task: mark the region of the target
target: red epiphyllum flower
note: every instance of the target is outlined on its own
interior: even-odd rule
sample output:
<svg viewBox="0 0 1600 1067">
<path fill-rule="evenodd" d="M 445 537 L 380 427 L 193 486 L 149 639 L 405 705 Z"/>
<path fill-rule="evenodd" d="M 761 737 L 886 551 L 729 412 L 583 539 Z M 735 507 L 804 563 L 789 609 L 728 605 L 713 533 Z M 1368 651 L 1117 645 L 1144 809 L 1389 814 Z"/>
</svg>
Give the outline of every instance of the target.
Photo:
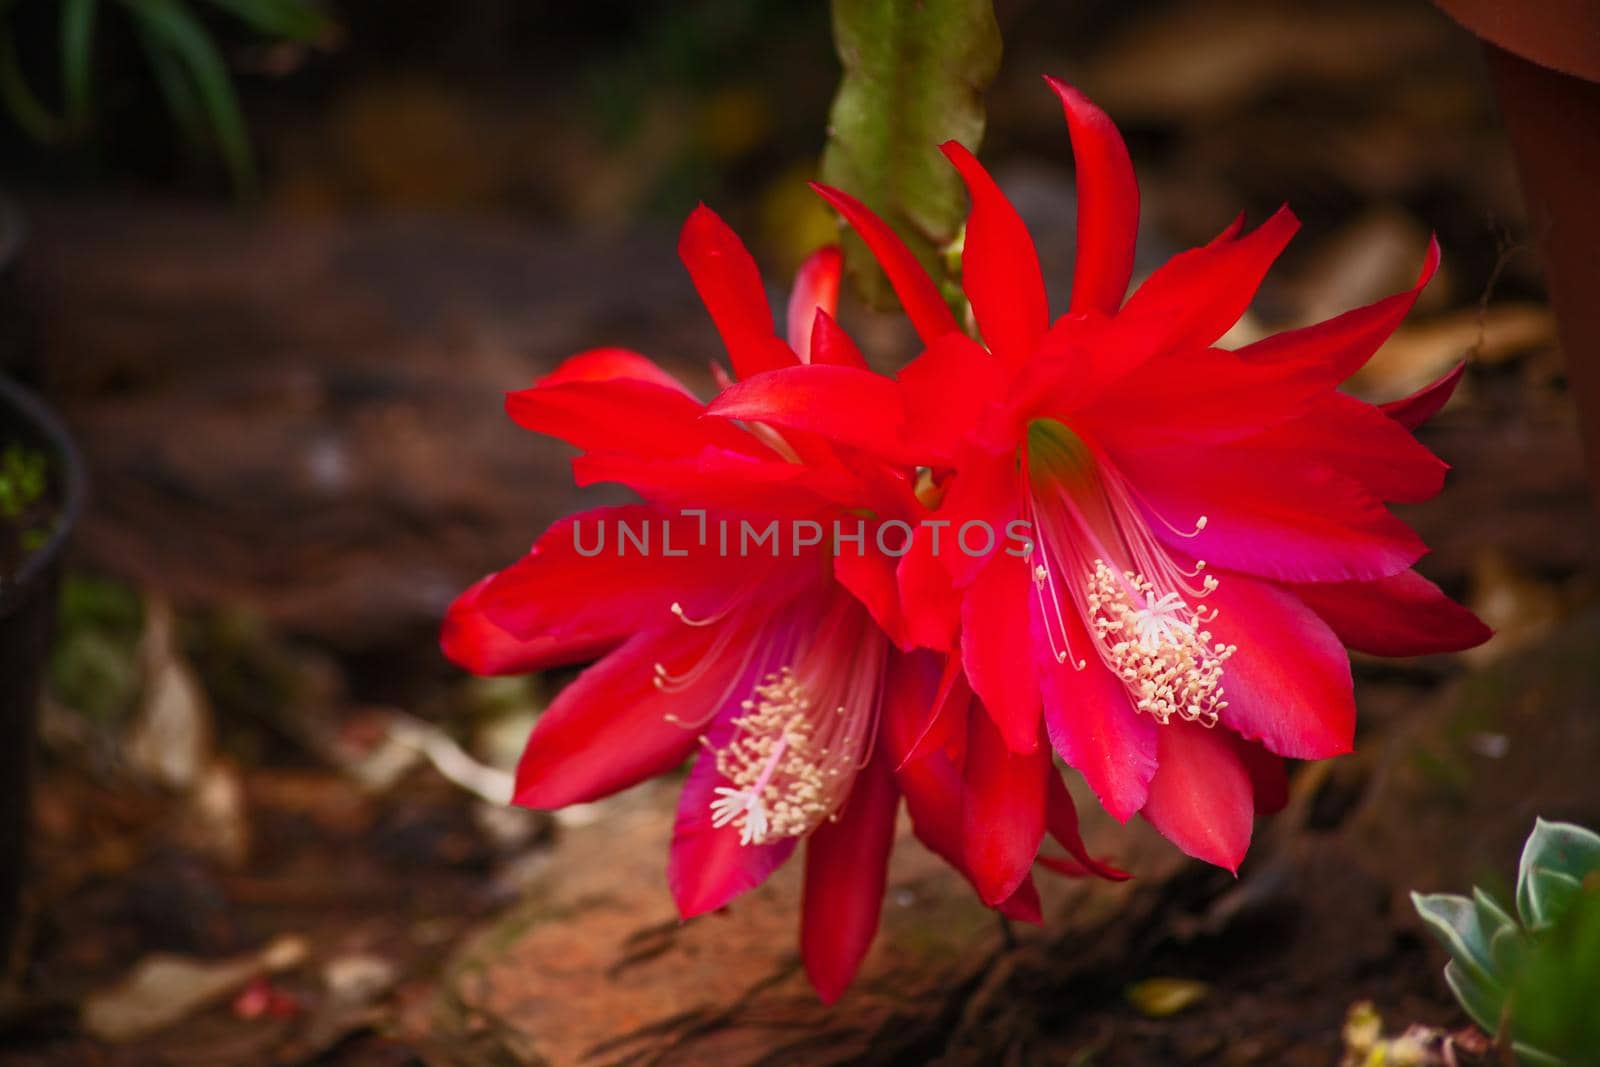
<svg viewBox="0 0 1600 1067">
<path fill-rule="evenodd" d="M 1174 257 L 1123 302 L 1132 271 L 1139 196 L 1125 147 L 1110 120 L 1072 87 L 1050 80 L 1063 105 L 1078 166 L 1078 245 L 1070 310 L 1052 323 L 1034 244 L 1015 210 L 979 162 L 957 142 L 942 146 L 973 197 L 963 253 L 963 283 L 983 345 L 960 333 L 932 283 L 889 229 L 843 192 L 821 189 L 877 254 L 927 348 L 890 386 L 863 372 L 837 372 L 820 382 L 805 369 L 779 371 L 725 392 L 713 412 L 828 436 L 900 461 L 925 464 L 942 478 L 938 517 L 951 525 L 1025 523 L 1026 554 L 937 552 L 923 530 L 897 571 L 908 633 L 925 646 L 957 651 L 970 683 L 1013 753 L 1032 752 L 1043 724 L 1056 751 L 1085 777 L 1107 811 L 1123 821 L 1137 811 L 1189 854 L 1234 870 L 1248 847 L 1254 813 L 1283 803 L 1283 758 L 1320 759 L 1351 750 L 1355 716 L 1346 648 L 1405 656 L 1462 649 L 1485 640 L 1487 628 L 1411 569 L 1426 547 L 1383 503 L 1426 500 L 1440 490 L 1446 467 L 1409 433 L 1447 400 L 1460 369 L 1418 395 L 1376 408 L 1337 390 L 1394 330 L 1438 265 L 1433 246 L 1415 288 L 1324 322 L 1229 351 L 1214 346 L 1250 303 L 1263 276 L 1298 226 L 1286 208 L 1249 234 L 1238 221 L 1207 246 Z M 841 422 L 834 413 L 870 403 L 892 410 L 888 394 L 897 391 L 903 421 Z"/>
<path fill-rule="evenodd" d="M 452 660 L 479 673 L 518 673 L 599 657 L 540 717 L 517 771 L 515 803 L 544 810 L 598 798 L 674 768 L 698 752 L 682 793 L 669 862 L 669 884 L 684 918 L 714 910 L 761 882 L 805 840 L 808 844 L 801 951 L 818 993 L 832 1001 L 849 984 L 876 931 L 899 800 L 903 794 L 918 835 L 971 879 L 986 901 L 1011 916 L 1038 921 L 1038 897 L 1030 876 L 1042 835 L 1034 834 L 1017 864 L 969 863 L 1015 837 L 1011 820 L 966 826 L 974 811 L 1012 795 L 1007 781 L 988 785 L 994 759 L 955 760 L 946 750 L 907 756 L 938 693 L 940 656 L 911 649 L 898 603 L 894 561 L 876 549 L 880 524 L 922 515 L 907 470 L 863 456 L 811 433 L 712 419 L 681 383 L 639 354 L 608 348 L 575 356 L 532 388 L 508 397 L 508 411 L 523 427 L 564 438 L 583 451 L 572 463 L 579 482 L 617 481 L 634 489 L 646 503 L 591 511 L 555 524 L 520 562 L 468 589 L 449 610 L 441 643 Z M 825 248 L 803 266 L 788 311 L 788 340 L 778 337 L 755 264 L 735 235 L 710 211 L 700 207 L 685 226 L 679 250 L 742 378 L 809 363 L 815 371 L 866 371 L 860 353 L 832 317 L 841 272 L 838 250 Z M 1121 876 L 1088 857 L 1077 835 L 1075 815 L 1056 798 L 1048 810 L 1049 827 L 1073 858 L 1044 860 L 1058 871 Z M 1033 822 L 1046 823 L 1045 777 L 1060 781 L 1046 759 L 1037 759 Z M 968 716 L 973 697 L 962 689 L 949 713 Z M 835 524 L 854 540 L 832 543 Z"/>
</svg>

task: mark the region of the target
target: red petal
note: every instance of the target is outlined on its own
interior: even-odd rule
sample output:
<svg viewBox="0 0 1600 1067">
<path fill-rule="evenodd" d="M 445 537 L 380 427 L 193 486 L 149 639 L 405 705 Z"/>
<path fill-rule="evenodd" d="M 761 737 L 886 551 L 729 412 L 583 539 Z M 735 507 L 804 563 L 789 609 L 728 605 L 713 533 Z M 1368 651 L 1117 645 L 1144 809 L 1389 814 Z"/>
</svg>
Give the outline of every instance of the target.
<svg viewBox="0 0 1600 1067">
<path fill-rule="evenodd" d="M 1414 430 L 1433 417 L 1447 403 L 1462 378 L 1466 365 L 1463 361 L 1433 383 L 1404 398 L 1381 405 L 1380 410 L 1386 415 L 1408 429 Z"/>
<path fill-rule="evenodd" d="M 1236 645 L 1238 650 L 1225 662 L 1222 682 L 1227 706 L 1221 712 L 1221 721 L 1246 739 L 1261 741 L 1271 751 L 1294 759 L 1321 759 L 1346 753 L 1352 750 L 1356 716 L 1348 657 L 1335 634 L 1315 614 L 1285 589 L 1237 574 L 1218 574 L 1218 587 L 1204 601 L 1219 614 L 1205 625 L 1215 641 Z"/>
<path fill-rule="evenodd" d="M 602 797 L 679 766 L 695 746 L 696 732 L 666 720 L 674 712 L 690 720 L 704 714 L 704 702 L 713 700 L 727 687 L 734 663 L 725 670 L 712 670 L 690 689 L 668 694 L 654 685 L 656 663 L 665 663 L 678 671 L 698 658 L 710 642 L 710 632 L 677 625 L 665 631 L 640 633 L 570 683 L 539 718 L 517 768 L 514 801 L 521 806 L 549 810 Z"/>
<path fill-rule="evenodd" d="M 844 366 L 818 364 L 775 371 L 735 384 L 721 394 L 709 407 L 710 414 L 813 433 L 887 459 L 899 459 L 904 451 L 901 438 L 902 420 L 900 396 L 892 380 L 870 371 Z"/>
<path fill-rule="evenodd" d="M 1015 753 L 1032 753 L 1039 745 L 1040 695 L 1038 683 L 1029 671 L 1018 669 L 1019 651 L 1030 647 L 1029 613 L 1032 585 L 1025 561 L 1002 553 L 995 555 L 980 572 L 963 600 L 961 643 L 964 671 L 1001 733 L 1008 748 Z"/>
<path fill-rule="evenodd" d="M 835 312 L 842 273 L 842 254 L 836 246 L 825 246 L 809 256 L 798 271 L 787 309 L 787 332 L 789 345 L 802 362 L 810 362 L 814 359 L 812 339 L 813 327 L 819 312 L 830 317 Z"/>
<path fill-rule="evenodd" d="M 1065 762 L 1080 773 L 1110 816 L 1124 822 L 1144 805 L 1150 780 L 1156 769 L 1157 728 L 1153 720 L 1136 712 L 1124 684 L 1103 665 L 1073 605 L 1064 604 L 1063 619 L 1073 654 L 1085 662 L 1081 671 L 1071 662 L 1057 662 L 1043 627 L 1055 620 L 1043 618 L 1037 596 L 1031 614 L 1034 628 L 1033 645 L 1048 737 Z"/>
<path fill-rule="evenodd" d="M 716 214 L 702 204 L 691 213 L 680 236 L 679 253 L 728 351 L 736 376 L 744 378 L 764 370 L 793 365 L 797 361 L 793 352 L 775 335 L 772 311 L 756 264 L 739 237 Z"/>
<path fill-rule="evenodd" d="M 807 848 L 801 936 L 802 957 L 811 982 L 824 1002 L 833 1003 L 851 983 L 878 930 L 899 798 L 887 753 L 880 750 L 860 773 L 837 820 L 823 823 L 810 837 Z"/>
<path fill-rule="evenodd" d="M 962 263 L 962 284 L 987 347 L 1009 366 L 1020 367 L 1033 355 L 1038 342 L 1050 323 L 1045 288 L 1034 244 L 1020 216 L 978 160 L 961 143 L 951 140 L 940 148 L 958 169 L 972 197 L 972 209 L 967 224 Z"/>
<path fill-rule="evenodd" d="M 690 390 L 675 377 L 641 354 L 623 348 L 600 348 L 579 353 L 567 359 L 553 371 L 539 380 L 538 386 L 551 386 L 573 382 L 593 382 L 620 378 L 643 381 L 692 396 Z"/>
<path fill-rule="evenodd" d="M 491 578 L 477 593 L 475 604 L 489 623 L 524 641 L 573 639 L 580 642 L 596 636 L 629 634 L 665 621 L 673 599 L 691 600 L 685 591 L 693 591 L 710 602 L 686 605 L 697 610 L 721 608 L 720 591 L 738 579 L 699 552 L 690 556 L 665 556 L 635 550 L 631 543 L 622 542 L 621 530 L 649 531 L 650 544 L 659 547 L 662 523 L 671 523 L 673 551 L 695 544 L 699 525 L 692 519 L 668 516 L 645 505 L 594 509 L 559 521 L 543 535 L 526 557 Z"/>
<path fill-rule="evenodd" d="M 1241 447 L 1120 455 L 1116 461 L 1144 497 L 1150 530 L 1177 552 L 1207 560 L 1210 564 L 1284 581 L 1366 581 L 1407 570 L 1427 549 L 1415 533 L 1353 479 L 1323 466 L 1261 448 Z M 1203 514 L 1209 522 L 1198 536 L 1186 537 L 1171 528 L 1191 529 Z"/>
<path fill-rule="evenodd" d="M 1343 393 L 1329 392 L 1317 398 L 1304 416 L 1272 428 L 1252 441 L 1252 446 L 1284 452 L 1306 463 L 1322 463 L 1358 481 L 1374 496 L 1382 500 L 1413 502 L 1429 499 L 1441 490 L 1448 466 L 1414 438 L 1410 432 L 1369 404 Z"/>
<path fill-rule="evenodd" d="M 1047 75 L 1045 79 L 1060 98 L 1068 125 L 1076 167 L 1077 209 L 1077 245 L 1070 312 L 1097 310 L 1111 315 L 1121 306 L 1132 274 L 1139 213 L 1139 191 L 1125 144 L 1111 119 L 1075 88 Z"/>
<path fill-rule="evenodd" d="M 1082 871 L 1115 881 L 1127 880 L 1127 873 L 1092 856 L 1088 851 L 1081 837 L 1075 805 L 1069 792 L 1059 773 L 1052 769 L 1048 779 L 1047 824 L 1051 835 L 1077 862 Z"/>
<path fill-rule="evenodd" d="M 1142 814 L 1156 829 L 1186 853 L 1235 873 L 1248 848 L 1253 825 L 1254 795 L 1250 779 L 1227 733 L 1174 719 L 1160 729 L 1159 770 L 1150 785 L 1149 797 Z"/>
<path fill-rule="evenodd" d="M 897 759 L 897 769 L 902 769 L 909 764 L 947 749 L 953 744 L 964 743 L 964 734 L 973 695 L 962 670 L 959 657 L 952 655 L 947 658 L 939 686 L 927 715 L 927 721 L 908 748 Z"/>
<path fill-rule="evenodd" d="M 1208 347 L 1236 323 L 1252 301 L 1261 281 L 1300 224 L 1285 206 L 1248 236 L 1181 253 L 1153 273 L 1132 295 L 1120 314 L 1161 323 L 1162 348 L 1176 350 Z"/>
<path fill-rule="evenodd" d="M 559 636 L 546 634 L 527 640 L 515 637 L 488 619 L 481 608 L 480 596 L 493 579 L 492 575 L 482 579 L 460 595 L 450 606 L 443 623 L 440 642 L 442 651 L 453 663 L 478 675 L 520 675 L 558 665 L 591 659 L 617 645 L 631 628 L 629 619 L 614 617 L 610 621 L 595 620 L 590 630 L 570 630 Z"/>
<path fill-rule="evenodd" d="M 908 446 L 918 453 L 924 463 L 947 464 L 954 461 L 963 441 L 978 428 L 987 410 L 1004 396 L 1006 373 L 998 361 L 974 341 L 962 334 L 949 334 L 932 344 L 897 375 L 905 409 Z"/>
<path fill-rule="evenodd" d="M 897 645 L 904 647 L 909 643 L 904 636 L 904 621 L 901 614 L 894 561 L 876 551 L 871 544 L 873 533 L 868 529 L 864 531 L 866 542 L 859 552 L 853 545 L 841 544 L 840 551 L 833 556 L 832 566 L 835 579 L 867 608 L 876 623 Z M 853 536 L 854 530 L 844 529 L 845 533 Z M 849 520 L 837 520 L 844 524 Z"/>
<path fill-rule="evenodd" d="M 740 831 L 730 824 L 719 828 L 712 826 L 710 808 L 716 787 L 728 784 L 716 770 L 714 752 L 705 749 L 696 760 L 680 797 L 668 864 L 668 882 L 682 918 L 687 919 L 721 908 L 736 896 L 760 885 L 793 853 L 799 838 L 789 837 L 770 844 L 741 845 Z M 714 747 L 727 739 L 727 723 L 720 732 L 715 728 L 707 738 Z"/>
<path fill-rule="evenodd" d="M 1042 902 L 1036 885 L 1030 873 L 1019 885 L 1016 891 L 1005 900 L 994 906 L 997 911 L 1006 918 L 1039 926 L 1043 926 Z"/>
<path fill-rule="evenodd" d="M 1470 611 L 1451 600 L 1439 588 L 1412 569 L 1374 582 L 1310 583 L 1292 587 L 1296 595 L 1324 621 L 1347 647 L 1381 656 L 1414 656 L 1458 651 L 1478 645 L 1491 638 L 1493 632 Z"/>
<path fill-rule="evenodd" d="M 853 340 L 835 321 L 828 312 L 819 307 L 816 312 L 814 324 L 810 336 L 810 362 L 817 364 L 846 366 L 865 371 L 870 368 Z"/>
<path fill-rule="evenodd" d="M 674 388 L 633 378 L 611 378 L 603 380 L 568 380 L 508 393 L 505 408 L 513 420 L 528 430 L 561 438 L 581 450 L 612 451 L 652 457 L 684 455 L 710 445 L 754 455 L 768 451 L 740 429 L 703 417 L 706 409 L 694 398 Z"/>
<path fill-rule="evenodd" d="M 1012 754 L 983 709 L 975 707 L 969 717 L 967 756 L 964 774 L 962 848 L 965 863 L 984 902 L 992 906 L 1012 895 L 1028 873 L 1037 854 L 1045 827 L 1046 783 L 1051 767 L 1048 751 L 1041 747 L 1029 755 Z"/>
<path fill-rule="evenodd" d="M 963 594 L 952 586 L 942 553 L 937 555 L 933 551 L 934 528 L 922 526 L 915 529 L 911 548 L 897 565 L 897 583 L 906 625 L 906 637 L 921 647 L 943 651 L 956 649 Z M 948 529 L 942 531 L 941 550 L 948 539 Z"/>
<path fill-rule="evenodd" d="M 911 323 L 924 343 L 929 344 L 946 333 L 959 332 L 960 328 L 934 283 L 922 266 L 893 230 L 860 202 L 842 191 L 814 182 L 810 186 L 841 214 L 863 240 L 884 270 Z"/>
<path fill-rule="evenodd" d="M 1435 239 L 1430 245 L 1419 279 L 1413 288 L 1315 325 L 1278 334 L 1237 350 L 1239 358 L 1253 362 L 1295 361 L 1323 366 L 1335 381 L 1343 381 L 1368 361 L 1412 308 L 1421 290 L 1436 272 L 1441 255 Z"/>
</svg>

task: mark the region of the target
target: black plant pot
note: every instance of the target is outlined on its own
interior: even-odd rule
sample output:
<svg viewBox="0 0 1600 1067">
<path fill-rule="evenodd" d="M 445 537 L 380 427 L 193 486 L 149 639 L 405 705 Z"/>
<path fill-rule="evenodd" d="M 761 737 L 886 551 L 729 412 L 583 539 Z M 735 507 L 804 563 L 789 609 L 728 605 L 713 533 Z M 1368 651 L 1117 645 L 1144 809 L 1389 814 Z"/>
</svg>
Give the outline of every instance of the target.
<svg viewBox="0 0 1600 1067">
<path fill-rule="evenodd" d="M 48 459 L 52 494 L 58 510 L 48 541 L 26 559 L 16 575 L 0 575 L 0 972 L 4 971 L 18 926 L 20 895 L 26 857 L 31 760 L 39 685 L 51 634 L 63 549 L 81 509 L 84 490 L 84 469 L 79 453 L 57 417 L 33 395 L 0 374 L 0 446 L 15 442 L 43 453 Z M 5 242 L 6 205 L 0 201 L 0 246 Z M 0 273 L 10 274 L 12 264 L 0 258 Z"/>
</svg>

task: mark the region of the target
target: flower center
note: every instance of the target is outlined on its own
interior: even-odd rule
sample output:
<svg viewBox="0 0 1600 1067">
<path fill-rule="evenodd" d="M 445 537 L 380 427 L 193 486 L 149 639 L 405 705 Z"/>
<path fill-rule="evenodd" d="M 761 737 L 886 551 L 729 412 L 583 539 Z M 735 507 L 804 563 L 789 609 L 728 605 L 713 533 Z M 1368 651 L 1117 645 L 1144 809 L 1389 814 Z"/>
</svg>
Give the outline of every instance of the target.
<svg viewBox="0 0 1600 1067">
<path fill-rule="evenodd" d="M 1039 609 L 1056 661 L 1082 671 L 1088 664 L 1072 649 L 1063 601 L 1075 609 L 1100 660 L 1124 683 L 1136 708 L 1165 725 L 1174 716 L 1210 727 L 1227 704 L 1223 691 L 1224 665 L 1237 648 L 1215 640 L 1205 627 L 1217 614 L 1201 602 L 1219 586 L 1216 577 L 1204 574 L 1204 560 L 1185 570 L 1151 531 L 1133 491 L 1116 470 L 1070 429 L 1055 420 L 1041 419 L 1029 424 L 1026 503 L 1035 536 L 1029 554 Z M 1166 524 L 1181 537 L 1196 538 L 1207 524 L 1201 515 L 1188 531 Z"/>
<path fill-rule="evenodd" d="M 713 826 L 737 828 L 742 845 L 761 845 L 805 835 L 838 812 L 848 798 L 856 773 L 870 758 L 877 727 L 887 643 L 863 607 L 841 591 L 816 604 L 792 604 L 775 613 L 763 605 L 771 621 L 755 630 L 741 627 L 737 618 L 728 620 L 699 663 L 683 675 L 671 675 L 657 664 L 656 685 L 677 692 L 683 679 L 711 671 L 711 660 L 722 659 L 732 681 L 693 723 L 671 714 L 668 720 L 703 731 L 701 740 L 725 784 L 715 787 L 710 807 Z M 709 620 L 691 620 L 674 604 L 674 614 L 686 625 L 707 625 Z"/>
</svg>

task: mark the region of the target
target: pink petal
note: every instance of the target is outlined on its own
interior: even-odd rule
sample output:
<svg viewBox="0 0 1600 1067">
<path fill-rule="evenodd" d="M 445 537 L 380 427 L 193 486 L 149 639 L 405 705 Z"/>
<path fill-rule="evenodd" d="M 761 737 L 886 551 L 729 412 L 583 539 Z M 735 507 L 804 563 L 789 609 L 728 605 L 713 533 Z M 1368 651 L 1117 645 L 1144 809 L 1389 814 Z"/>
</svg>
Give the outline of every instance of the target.
<svg viewBox="0 0 1600 1067">
<path fill-rule="evenodd" d="M 993 557 L 977 576 L 963 601 L 961 644 L 963 669 L 1011 752 L 1032 753 L 1039 745 L 1040 693 L 1036 679 L 1027 671 L 1018 669 L 1018 652 L 1030 646 L 1029 609 L 1033 588 L 1026 563 L 1022 559 L 1001 553 Z"/>
<path fill-rule="evenodd" d="M 1225 664 L 1222 684 L 1227 705 L 1220 714 L 1223 724 L 1281 756 L 1303 759 L 1321 759 L 1346 753 L 1352 750 L 1356 716 L 1348 657 L 1337 636 L 1288 590 L 1235 573 L 1220 573 L 1218 587 L 1204 601 L 1218 616 L 1205 624 L 1214 641 L 1238 646 Z"/>
<path fill-rule="evenodd" d="M 992 906 L 1011 896 L 1030 871 L 1044 833 L 1047 778 L 1052 768 L 1048 751 L 1040 746 L 1033 754 L 1019 755 L 1008 750 L 1003 738 L 983 709 L 975 707 L 970 715 L 963 795 L 962 852 L 966 866 L 983 902 Z"/>
<path fill-rule="evenodd" d="M 1460 651 L 1484 643 L 1493 632 L 1468 610 L 1444 595 L 1442 590 L 1413 570 L 1409 570 L 1373 582 L 1311 583 L 1291 587 L 1300 600 L 1325 621 L 1346 647 L 1381 656 L 1414 656 Z"/>
<path fill-rule="evenodd" d="M 1298 228 L 1298 220 L 1285 206 L 1248 236 L 1181 253 L 1153 273 L 1129 299 L 1120 314 L 1161 323 L 1163 347 L 1172 351 L 1209 346 L 1233 326 L 1250 304 L 1267 271 Z"/>
<path fill-rule="evenodd" d="M 1380 411 L 1407 429 L 1414 430 L 1433 417 L 1447 403 L 1462 378 L 1466 365 L 1463 361 L 1437 380 L 1407 397 L 1381 405 Z"/>
<path fill-rule="evenodd" d="M 1047 620 L 1036 597 L 1031 613 L 1033 628 L 1032 646 L 1038 681 L 1043 697 L 1044 722 L 1052 745 L 1066 763 L 1081 774 L 1109 815 L 1124 822 L 1144 805 L 1150 781 L 1156 769 L 1157 727 L 1153 720 L 1136 712 L 1125 685 L 1105 667 L 1092 645 L 1080 617 L 1070 603 L 1064 604 L 1063 617 L 1072 654 L 1084 662 L 1081 671 L 1071 662 L 1057 662 L 1044 626 L 1054 624 L 1053 611 Z"/>
<path fill-rule="evenodd" d="M 715 788 L 729 784 L 716 769 L 713 751 L 704 749 L 697 758 L 681 793 L 668 864 L 668 884 L 683 920 L 721 908 L 736 896 L 760 885 L 793 853 L 799 838 L 787 837 L 769 844 L 741 844 L 740 831 L 731 824 L 719 828 L 712 825 L 710 810 Z M 707 736 L 713 747 L 725 742 L 729 731 L 725 722 Z"/>
<path fill-rule="evenodd" d="M 1094 310 L 1114 315 L 1122 303 L 1132 274 L 1139 213 L 1139 191 L 1125 144 L 1111 119 L 1075 88 L 1047 75 L 1045 79 L 1060 98 L 1066 117 L 1077 170 L 1077 245 L 1070 312 Z"/>
<path fill-rule="evenodd" d="M 812 343 L 813 327 L 819 313 L 830 316 L 835 313 L 842 272 L 843 258 L 838 246 L 826 246 L 811 254 L 801 266 L 797 274 L 787 309 L 787 332 L 789 346 L 802 362 L 813 362 Z"/>
<path fill-rule="evenodd" d="M 1246 444 L 1231 448 L 1120 454 L 1115 461 L 1143 496 L 1150 530 L 1178 553 L 1204 559 L 1213 565 L 1285 581 L 1365 581 L 1394 575 L 1410 567 L 1427 549 L 1415 533 L 1353 479 L 1320 464 Z M 1173 530 L 1191 530 L 1202 515 L 1208 519 L 1204 530 L 1194 537 Z"/>
<path fill-rule="evenodd" d="M 1012 205 L 977 159 L 961 143 L 951 140 L 940 148 L 958 169 L 972 197 L 972 209 L 967 224 L 962 263 L 962 282 L 987 347 L 1009 366 L 1020 367 L 1030 358 L 1050 322 L 1045 288 L 1032 238 Z"/>
<path fill-rule="evenodd" d="M 482 579 L 460 595 L 450 606 L 443 623 L 440 641 L 444 655 L 459 666 L 478 675 L 519 675 L 592 658 L 618 645 L 631 627 L 628 619 L 613 616 L 610 620 L 594 620 L 591 630 L 569 630 L 561 635 L 542 634 L 531 639 L 517 638 L 487 618 L 480 603 L 481 594 L 493 579 L 492 575 Z"/>
<path fill-rule="evenodd" d="M 811 982 L 825 1004 L 834 1002 L 851 983 L 877 932 L 887 877 L 888 860 L 894 839 L 899 796 L 887 753 L 880 750 L 860 773 L 836 821 L 826 822 L 811 835 L 807 847 L 801 935 L 802 957 Z"/>
<path fill-rule="evenodd" d="M 1208 729 L 1176 719 L 1160 729 L 1159 770 L 1150 785 L 1149 797 L 1142 814 L 1156 829 L 1186 853 L 1235 873 L 1247 850 L 1253 826 L 1254 796 L 1250 779 L 1226 731 Z"/>
<path fill-rule="evenodd" d="M 797 362 L 795 354 L 775 335 L 772 311 L 756 263 L 738 236 L 716 214 L 702 204 L 691 213 L 681 233 L 678 251 L 728 351 L 736 375 L 742 378 L 773 368 L 791 366 Z"/>
<path fill-rule="evenodd" d="M 839 190 L 814 182 L 810 186 L 841 214 L 863 240 L 884 270 L 912 325 L 924 343 L 929 344 L 946 333 L 959 332 L 960 328 L 933 281 L 915 257 L 893 230 L 858 200 Z"/>
<path fill-rule="evenodd" d="M 693 664 L 708 647 L 713 634 L 676 624 L 667 629 L 640 633 L 567 685 L 538 720 L 517 768 L 514 802 L 522 806 L 548 810 L 605 796 L 678 766 L 695 747 L 696 731 L 667 720 L 670 714 L 693 721 L 704 714 L 706 702 L 716 699 L 728 685 L 735 664 L 712 670 L 687 690 L 669 693 L 654 686 L 656 663 L 680 672 Z"/>
</svg>

